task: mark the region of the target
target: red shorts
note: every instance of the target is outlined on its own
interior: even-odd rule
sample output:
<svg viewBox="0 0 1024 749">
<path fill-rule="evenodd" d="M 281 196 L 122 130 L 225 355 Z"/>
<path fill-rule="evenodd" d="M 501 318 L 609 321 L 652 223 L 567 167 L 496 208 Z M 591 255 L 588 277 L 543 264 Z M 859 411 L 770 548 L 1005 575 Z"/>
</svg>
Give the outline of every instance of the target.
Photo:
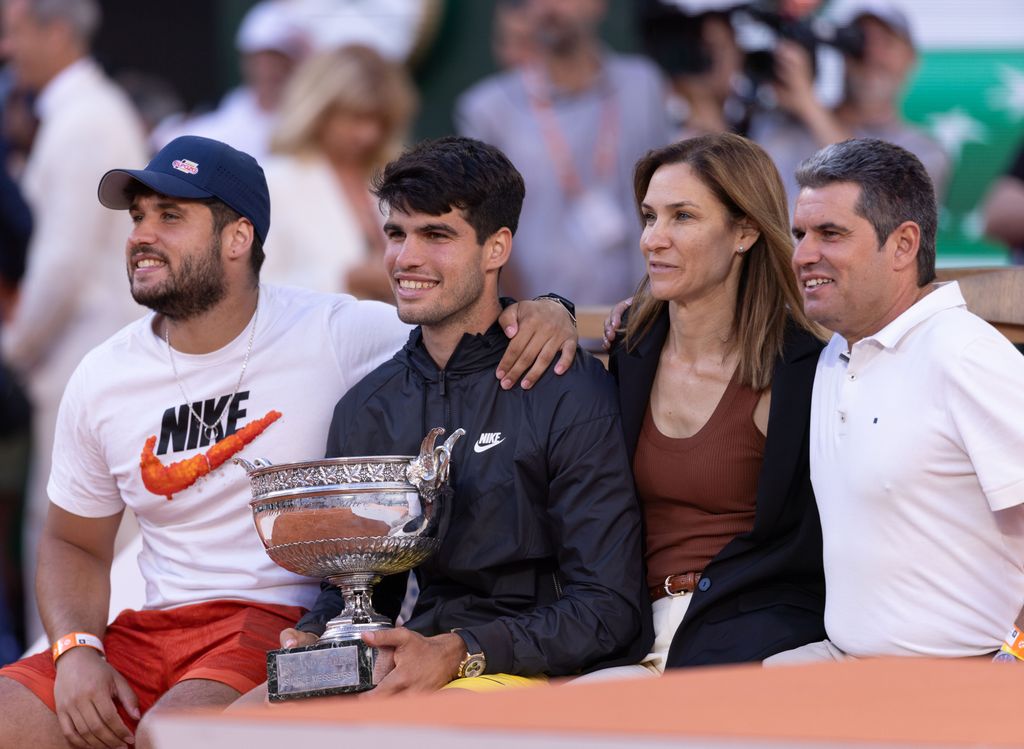
<svg viewBox="0 0 1024 749">
<path fill-rule="evenodd" d="M 108 662 L 127 679 L 138 699 L 142 715 L 166 692 L 178 682 L 189 679 L 204 679 L 223 683 L 243 694 L 266 680 L 266 651 L 279 648 L 279 632 L 294 625 L 305 611 L 299 607 L 224 600 L 185 606 L 167 610 L 125 610 L 110 624 L 102 637 Z M 29 689 L 52 710 L 56 712 L 53 689 L 56 674 L 50 651 L 45 650 L 0 669 L 0 675 L 18 682 Z M 122 720 L 134 730 L 135 722 L 119 707 Z"/>
</svg>

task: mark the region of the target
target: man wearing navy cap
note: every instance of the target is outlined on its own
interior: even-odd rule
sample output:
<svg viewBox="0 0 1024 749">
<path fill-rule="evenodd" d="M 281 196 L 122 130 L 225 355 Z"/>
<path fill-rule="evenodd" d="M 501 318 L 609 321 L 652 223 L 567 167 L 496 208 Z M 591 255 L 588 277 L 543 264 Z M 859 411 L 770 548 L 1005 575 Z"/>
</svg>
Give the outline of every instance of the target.
<svg viewBox="0 0 1024 749">
<path fill-rule="evenodd" d="M 38 585 L 42 617 L 53 643 L 52 652 L 29 657 L 0 671 L 0 746 L 148 746 L 151 740 L 146 721 L 135 727 L 147 710 L 226 705 L 265 679 L 265 651 L 276 646 L 278 631 L 293 623 L 316 596 L 316 584 L 278 568 L 266 555 L 252 526 L 247 477 L 228 459 L 241 450 L 282 463 L 322 456 L 333 402 L 399 348 L 409 332 L 390 305 L 258 283 L 271 207 L 262 170 L 253 158 L 217 141 L 192 136 L 176 139 L 157 154 L 145 170 L 113 170 L 101 179 L 98 199 L 109 208 L 128 210 L 132 225 L 125 252 L 132 296 L 154 311 L 87 354 L 72 377 L 61 404 L 49 487 L 50 511 L 39 554 Z M 136 512 L 144 541 L 138 562 L 146 583 L 146 602 L 141 611 L 125 610 L 107 625 L 110 566 L 114 537 L 125 506 Z M 546 302 L 536 302 L 531 315 L 551 317 L 550 330 L 569 317 Z M 512 310 L 502 324 L 514 325 L 517 312 Z"/>
</svg>

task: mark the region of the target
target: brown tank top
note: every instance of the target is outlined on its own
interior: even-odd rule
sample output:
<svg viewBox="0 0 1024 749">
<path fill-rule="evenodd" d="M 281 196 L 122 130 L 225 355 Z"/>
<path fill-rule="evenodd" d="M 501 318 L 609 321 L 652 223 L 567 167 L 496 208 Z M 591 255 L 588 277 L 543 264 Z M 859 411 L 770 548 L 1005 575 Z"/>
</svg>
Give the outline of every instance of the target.
<svg viewBox="0 0 1024 749">
<path fill-rule="evenodd" d="M 633 461 L 634 476 L 646 523 L 646 555 L 648 587 L 660 586 L 668 575 L 701 571 L 731 539 L 753 528 L 758 478 L 763 460 L 765 438 L 753 423 L 753 414 L 761 394 L 737 383 L 733 378 L 710 418 L 698 432 L 687 438 L 671 438 L 658 431 L 648 405 Z"/>
</svg>

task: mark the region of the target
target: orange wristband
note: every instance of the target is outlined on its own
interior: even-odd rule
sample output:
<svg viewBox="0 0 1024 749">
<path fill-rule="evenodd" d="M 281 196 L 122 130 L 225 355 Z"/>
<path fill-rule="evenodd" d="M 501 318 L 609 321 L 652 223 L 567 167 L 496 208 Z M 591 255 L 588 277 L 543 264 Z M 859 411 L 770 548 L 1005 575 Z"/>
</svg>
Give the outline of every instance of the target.
<svg viewBox="0 0 1024 749">
<path fill-rule="evenodd" d="M 61 655 L 74 648 L 79 647 L 89 647 L 98 651 L 101 655 L 106 653 L 102 642 L 100 638 L 89 633 L 77 632 L 72 632 L 57 639 L 53 644 L 51 650 L 54 664 Z"/>
<path fill-rule="evenodd" d="M 1019 660 L 1024 661 L 1024 633 L 1019 628 L 1014 627 L 1009 634 L 1000 649 L 1003 652 L 1009 653 Z"/>
</svg>

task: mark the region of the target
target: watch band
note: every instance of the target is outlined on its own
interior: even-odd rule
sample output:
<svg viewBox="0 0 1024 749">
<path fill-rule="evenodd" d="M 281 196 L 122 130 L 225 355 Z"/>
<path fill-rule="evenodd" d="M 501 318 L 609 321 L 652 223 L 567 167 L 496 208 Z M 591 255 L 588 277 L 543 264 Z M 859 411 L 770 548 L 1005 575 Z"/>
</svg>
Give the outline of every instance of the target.
<svg viewBox="0 0 1024 749">
<path fill-rule="evenodd" d="M 577 327 L 577 320 L 575 314 L 575 305 L 569 300 L 559 295 L 551 292 L 535 297 L 531 300 L 536 301 L 544 299 L 553 301 L 561 305 L 568 313 L 574 327 Z"/>
<path fill-rule="evenodd" d="M 463 641 L 466 647 L 466 655 L 459 665 L 456 678 L 471 678 L 481 676 L 486 669 L 486 657 L 477 639 L 470 632 L 456 627 L 451 633 L 457 634 Z"/>
</svg>

